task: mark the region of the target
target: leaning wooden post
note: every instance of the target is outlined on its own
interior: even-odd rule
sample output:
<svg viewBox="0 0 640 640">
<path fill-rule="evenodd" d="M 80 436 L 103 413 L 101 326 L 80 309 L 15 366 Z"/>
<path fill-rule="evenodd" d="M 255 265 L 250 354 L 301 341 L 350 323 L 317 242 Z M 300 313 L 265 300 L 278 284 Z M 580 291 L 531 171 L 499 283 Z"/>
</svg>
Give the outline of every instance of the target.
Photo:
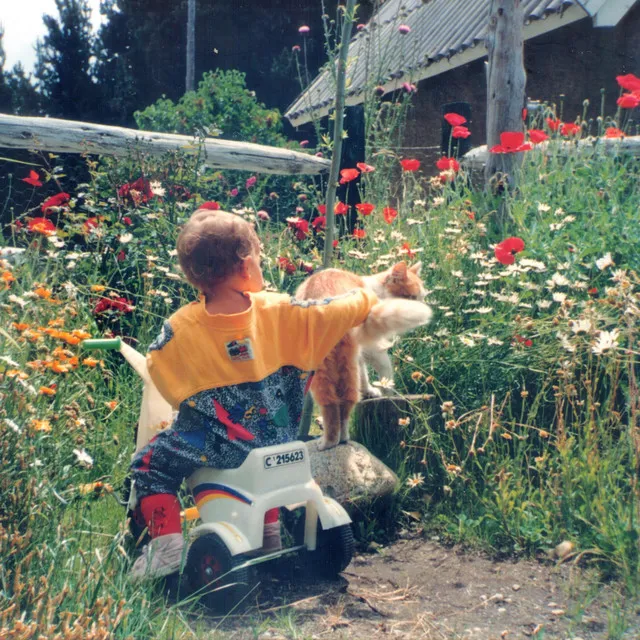
<svg viewBox="0 0 640 640">
<path fill-rule="evenodd" d="M 333 144 L 332 157 L 325 200 L 326 210 L 326 217 L 325 240 L 323 256 L 323 269 L 331 266 L 333 251 L 335 216 L 334 210 L 336 190 L 338 179 L 342 150 L 346 77 L 346 68 L 356 1 L 348 0 L 344 12 L 336 74 L 336 92 L 334 116 Z M 306 394 L 299 429 L 299 437 L 306 439 L 309 433 L 313 410 L 313 400 L 310 393 Z"/>
<path fill-rule="evenodd" d="M 523 35 L 524 11 L 523 0 L 492 0 L 487 41 L 488 57 L 487 100 L 487 149 L 500 144 L 500 134 L 504 132 L 521 132 L 523 128 L 523 109 L 525 105 L 525 94 L 526 76 L 524 66 L 524 39 Z M 503 174 L 502 181 L 512 188 L 516 185 L 517 171 L 522 161 L 522 152 L 497 154 L 490 153 L 485 169 L 485 179 L 487 187 L 491 188 L 496 173 Z"/>
</svg>

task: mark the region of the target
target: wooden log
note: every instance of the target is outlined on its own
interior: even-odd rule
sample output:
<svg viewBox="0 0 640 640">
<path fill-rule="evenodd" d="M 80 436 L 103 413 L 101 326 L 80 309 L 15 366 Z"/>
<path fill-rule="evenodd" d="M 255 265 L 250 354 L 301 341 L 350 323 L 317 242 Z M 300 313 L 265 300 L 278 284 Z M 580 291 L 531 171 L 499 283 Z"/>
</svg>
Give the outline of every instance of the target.
<svg viewBox="0 0 640 640">
<path fill-rule="evenodd" d="M 543 150 L 548 156 L 561 154 L 567 156 L 572 153 L 584 154 L 593 153 L 600 153 L 612 157 L 619 155 L 626 155 L 640 157 L 640 136 L 630 136 L 622 138 L 609 138 L 589 136 L 578 141 L 562 141 L 554 142 L 552 147 L 546 142 L 536 145 L 535 149 Z M 486 165 L 488 158 L 494 154 L 489 154 L 487 145 L 482 145 L 472 149 L 462 157 L 461 162 L 464 167 L 469 170 L 482 170 Z"/>
<path fill-rule="evenodd" d="M 328 160 L 288 149 L 248 143 L 209 138 L 199 139 L 191 136 L 153 132 L 60 119 L 36 117 L 24 117 L 0 114 L 0 147 L 57 152 L 120 156 L 125 156 L 138 152 L 154 155 L 160 155 L 178 151 L 189 154 L 199 154 L 203 165 L 218 169 L 231 169 L 273 174 L 317 174 L 327 171 L 331 165 Z"/>
<path fill-rule="evenodd" d="M 432 394 L 389 396 L 363 400 L 355 407 L 353 415 L 350 434 L 353 439 L 362 444 L 392 469 L 396 471 L 400 468 L 407 456 L 408 451 L 402 444 L 414 427 L 409 427 L 408 431 L 399 423 L 399 419 L 409 418 L 413 423 L 418 414 L 423 413 L 430 415 L 436 410 L 436 400 Z M 420 457 L 423 453 L 415 451 L 413 453 Z"/>
<path fill-rule="evenodd" d="M 492 5 L 487 42 L 489 70 L 487 80 L 487 144 L 490 148 L 500 143 L 500 134 L 504 132 L 522 132 L 522 110 L 525 105 L 525 96 L 526 76 L 524 66 L 524 8 L 522 0 L 492 0 Z M 485 180 L 488 187 L 492 186 L 495 174 L 502 174 L 502 182 L 508 181 L 510 186 L 514 186 L 518 168 L 522 161 L 522 153 L 511 153 L 491 154 L 486 163 L 485 172 Z"/>
</svg>

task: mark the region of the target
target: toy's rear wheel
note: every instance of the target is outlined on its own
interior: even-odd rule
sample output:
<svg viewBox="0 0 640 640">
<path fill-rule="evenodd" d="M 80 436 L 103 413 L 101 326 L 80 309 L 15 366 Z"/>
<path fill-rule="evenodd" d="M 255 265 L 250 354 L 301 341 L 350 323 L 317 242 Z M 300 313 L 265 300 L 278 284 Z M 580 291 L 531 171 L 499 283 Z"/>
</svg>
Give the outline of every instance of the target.
<svg viewBox="0 0 640 640">
<path fill-rule="evenodd" d="M 231 570 L 243 561 L 232 556 L 222 539 L 215 532 L 199 536 L 192 544 L 188 552 L 185 570 L 188 578 L 191 593 L 200 599 L 202 603 L 214 613 L 221 614 L 236 610 L 244 604 L 251 587 L 249 568 Z"/>
<path fill-rule="evenodd" d="M 303 552 L 303 560 L 307 569 L 311 574 L 319 577 L 333 579 L 350 564 L 354 554 L 355 544 L 352 529 L 350 524 L 343 525 L 325 530 L 318 519 L 316 550 Z M 302 544 L 304 540 L 304 518 L 302 518 L 296 539 L 298 544 Z"/>
</svg>

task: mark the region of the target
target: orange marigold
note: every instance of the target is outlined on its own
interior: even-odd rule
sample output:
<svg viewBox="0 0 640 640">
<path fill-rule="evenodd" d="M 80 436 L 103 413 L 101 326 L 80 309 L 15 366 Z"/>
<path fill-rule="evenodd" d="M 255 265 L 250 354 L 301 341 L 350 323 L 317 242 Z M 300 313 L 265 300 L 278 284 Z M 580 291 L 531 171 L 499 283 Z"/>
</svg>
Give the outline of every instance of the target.
<svg viewBox="0 0 640 640">
<path fill-rule="evenodd" d="M 12 322 L 12 327 L 16 329 L 18 331 L 22 332 L 29 328 L 29 325 L 26 323 L 20 323 Z"/>
<path fill-rule="evenodd" d="M 92 368 L 97 366 L 100 362 L 100 361 L 96 359 L 91 357 L 86 357 L 81 363 Z"/>
<path fill-rule="evenodd" d="M 50 387 L 45 386 L 41 386 L 39 389 L 39 393 L 42 395 L 54 396 L 56 394 L 56 390 Z"/>
<path fill-rule="evenodd" d="M 34 431 L 38 431 L 47 433 L 52 431 L 51 426 L 49 421 L 45 419 L 41 420 L 35 418 L 31 420 L 31 426 Z"/>
<path fill-rule="evenodd" d="M 34 293 L 39 297 L 43 299 L 50 299 L 52 295 L 52 291 L 42 286 L 40 286 L 35 289 Z"/>
</svg>

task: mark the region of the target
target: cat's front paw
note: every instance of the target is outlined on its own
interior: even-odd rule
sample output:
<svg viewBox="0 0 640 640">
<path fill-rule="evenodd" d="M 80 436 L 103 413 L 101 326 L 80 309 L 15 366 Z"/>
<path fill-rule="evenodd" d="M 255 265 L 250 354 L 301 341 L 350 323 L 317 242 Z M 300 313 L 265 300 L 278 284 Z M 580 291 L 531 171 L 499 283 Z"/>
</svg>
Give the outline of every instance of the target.
<svg viewBox="0 0 640 640">
<path fill-rule="evenodd" d="M 320 451 L 327 450 L 333 448 L 338 445 L 338 441 L 328 441 L 325 437 L 321 437 L 318 442 L 317 449 Z"/>
<path fill-rule="evenodd" d="M 381 389 L 371 386 L 368 387 L 368 388 L 362 391 L 363 398 L 377 398 L 382 396 L 383 394 Z"/>
</svg>

